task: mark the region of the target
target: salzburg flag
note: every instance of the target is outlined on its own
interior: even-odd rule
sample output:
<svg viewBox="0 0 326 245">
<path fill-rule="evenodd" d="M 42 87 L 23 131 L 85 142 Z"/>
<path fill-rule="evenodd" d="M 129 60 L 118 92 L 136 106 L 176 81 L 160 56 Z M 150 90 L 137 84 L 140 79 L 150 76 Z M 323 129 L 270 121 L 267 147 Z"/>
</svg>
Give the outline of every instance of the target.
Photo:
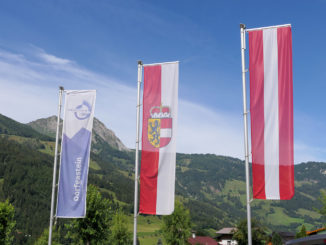
<svg viewBox="0 0 326 245">
<path fill-rule="evenodd" d="M 288 200 L 292 198 L 294 194 L 294 168 L 293 145 L 293 89 L 292 66 L 292 45 L 291 26 L 263 28 L 258 30 L 249 31 L 249 58 L 250 80 L 250 102 L 251 124 L 252 161 L 253 181 L 253 198 L 260 199 Z"/>
<path fill-rule="evenodd" d="M 61 159 L 59 178 L 57 213 L 57 217 L 62 218 L 81 218 L 85 217 L 86 211 L 86 203 L 87 181 L 89 164 L 91 140 L 96 93 L 96 90 L 68 90 L 66 92 L 64 114 L 62 142 Z"/>
<path fill-rule="evenodd" d="M 178 62 L 172 62 L 170 63 L 164 63 L 156 65 L 144 65 L 144 80 L 143 103 L 142 151 L 141 158 L 140 183 L 140 195 L 139 212 L 145 214 L 168 215 L 172 213 L 174 208 L 175 175 L 176 153 L 176 130 L 177 116 L 178 94 Z"/>
</svg>

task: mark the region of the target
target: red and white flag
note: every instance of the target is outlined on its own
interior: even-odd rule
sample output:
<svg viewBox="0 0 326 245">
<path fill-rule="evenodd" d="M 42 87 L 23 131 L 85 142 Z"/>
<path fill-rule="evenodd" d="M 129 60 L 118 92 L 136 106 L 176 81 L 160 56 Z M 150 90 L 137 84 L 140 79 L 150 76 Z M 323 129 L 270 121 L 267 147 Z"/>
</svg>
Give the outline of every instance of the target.
<svg viewBox="0 0 326 245">
<path fill-rule="evenodd" d="M 171 63 L 164 63 L 156 65 L 144 65 L 144 80 L 143 103 L 142 151 L 141 156 L 140 185 L 140 195 L 139 212 L 145 214 L 168 215 L 174 211 L 175 181 L 176 149 L 176 128 L 177 116 L 178 94 L 178 61 Z"/>
<path fill-rule="evenodd" d="M 293 89 L 292 66 L 292 45 L 291 26 L 263 28 L 258 30 L 249 31 L 249 58 L 250 80 L 250 102 L 251 124 L 252 161 L 253 181 L 253 197 L 257 199 L 265 199 L 284 200 L 291 199 L 294 194 L 294 174 L 293 139 Z"/>
</svg>

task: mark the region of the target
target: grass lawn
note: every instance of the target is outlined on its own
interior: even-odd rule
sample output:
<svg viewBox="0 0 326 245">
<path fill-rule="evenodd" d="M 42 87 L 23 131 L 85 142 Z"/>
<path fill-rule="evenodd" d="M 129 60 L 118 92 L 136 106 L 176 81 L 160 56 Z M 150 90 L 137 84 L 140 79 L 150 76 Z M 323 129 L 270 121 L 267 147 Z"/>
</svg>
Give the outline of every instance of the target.
<svg viewBox="0 0 326 245">
<path fill-rule="evenodd" d="M 298 213 L 304 216 L 305 215 L 306 215 L 314 219 L 317 219 L 321 217 L 321 214 L 315 211 L 304 209 L 300 208 L 297 213 Z"/>
<path fill-rule="evenodd" d="M 293 218 L 284 213 L 284 209 L 279 207 L 273 207 L 274 211 L 274 213 L 270 214 L 267 215 L 267 221 L 275 225 L 289 225 L 292 223 L 297 223 L 301 224 L 305 221 L 303 219 L 297 218 Z"/>
<path fill-rule="evenodd" d="M 90 160 L 90 166 L 89 167 L 94 170 L 100 170 L 101 168 L 98 163 L 92 160 Z"/>
<path fill-rule="evenodd" d="M 139 215 L 137 221 L 138 221 L 137 230 L 137 234 L 141 245 L 156 245 L 159 239 L 161 239 L 164 245 L 164 240 L 162 234 L 160 234 L 159 230 L 161 229 L 162 223 L 162 219 L 161 219 L 157 216 L 149 216 L 151 215 L 145 216 Z M 128 228 L 130 232 L 133 232 L 133 216 L 129 216 Z"/>
</svg>

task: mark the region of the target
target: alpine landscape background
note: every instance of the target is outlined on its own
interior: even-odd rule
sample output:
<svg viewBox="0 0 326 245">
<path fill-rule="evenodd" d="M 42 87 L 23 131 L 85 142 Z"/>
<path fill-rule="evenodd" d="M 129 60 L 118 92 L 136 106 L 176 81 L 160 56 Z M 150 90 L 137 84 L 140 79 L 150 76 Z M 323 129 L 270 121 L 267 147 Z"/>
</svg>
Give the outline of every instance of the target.
<svg viewBox="0 0 326 245">
<path fill-rule="evenodd" d="M 8 200 L 14 205 L 16 213 L 16 239 L 23 244 L 32 244 L 41 234 L 48 225 L 49 220 L 54 150 L 54 141 L 56 126 L 56 116 L 41 119 L 25 124 L 20 123 L 0 114 L 0 201 Z M 244 161 L 235 158 L 210 154 L 177 154 L 176 183 L 176 198 L 182 202 L 190 211 L 194 231 L 213 235 L 215 231 L 224 227 L 233 227 L 242 219 L 246 217 L 245 171 Z M 323 183 L 326 179 L 326 162 L 307 162 L 295 165 L 295 195 L 291 201 L 270 201 L 256 200 L 252 201 L 252 217 L 261 221 L 264 226 L 270 231 L 298 231 L 303 223 L 309 230 L 321 227 L 323 220 L 318 211 L 322 206 L 320 198 L 321 193 L 324 189 Z M 114 205 L 122 207 L 130 217 L 129 227 L 132 231 L 132 221 L 134 186 L 134 150 L 126 147 L 112 130 L 108 129 L 99 119 L 95 118 L 93 130 L 91 159 L 88 183 L 99 187 L 103 196 L 112 200 Z M 160 231 L 161 217 L 157 216 L 140 216 L 139 221 L 139 239 L 154 239 Z"/>
</svg>

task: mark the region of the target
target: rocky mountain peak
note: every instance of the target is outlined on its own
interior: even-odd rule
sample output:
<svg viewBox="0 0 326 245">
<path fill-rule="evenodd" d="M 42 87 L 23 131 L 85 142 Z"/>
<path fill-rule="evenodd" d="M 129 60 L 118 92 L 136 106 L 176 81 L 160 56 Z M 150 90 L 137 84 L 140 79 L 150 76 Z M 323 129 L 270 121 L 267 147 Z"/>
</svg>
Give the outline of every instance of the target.
<svg viewBox="0 0 326 245">
<path fill-rule="evenodd" d="M 98 136 L 110 145 L 115 148 L 119 150 L 125 151 L 129 151 L 130 149 L 125 146 L 120 139 L 116 136 L 114 132 L 106 127 L 101 121 L 96 118 L 94 118 L 93 125 L 93 135 L 92 140 L 96 142 L 95 137 L 96 139 L 96 135 Z"/>
<path fill-rule="evenodd" d="M 114 148 L 123 151 L 130 151 L 115 134 L 112 130 L 108 129 L 99 119 L 95 118 L 94 117 L 93 126 L 92 142 L 97 143 L 96 139 L 100 138 Z M 56 131 L 57 121 L 57 117 L 55 116 L 51 116 L 51 117 L 39 119 L 31 122 L 27 124 L 30 126 L 35 130 L 43 134 L 53 137 L 55 137 Z M 61 119 L 60 127 L 62 127 L 62 121 Z"/>
</svg>

